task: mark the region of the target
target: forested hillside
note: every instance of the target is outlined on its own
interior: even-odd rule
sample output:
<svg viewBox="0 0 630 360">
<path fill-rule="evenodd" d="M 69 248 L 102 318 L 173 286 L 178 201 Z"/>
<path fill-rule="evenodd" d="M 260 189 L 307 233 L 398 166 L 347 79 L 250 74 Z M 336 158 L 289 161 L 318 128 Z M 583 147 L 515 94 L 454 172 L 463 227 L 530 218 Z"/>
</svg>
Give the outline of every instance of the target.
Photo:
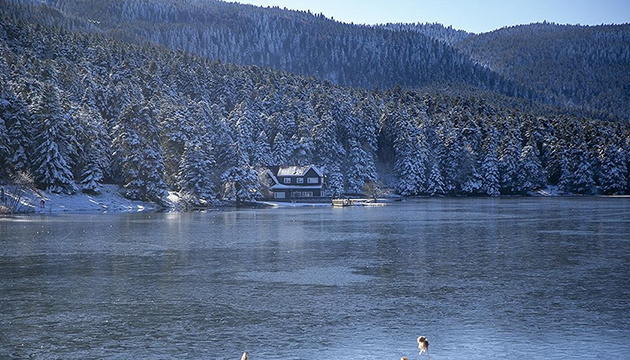
<svg viewBox="0 0 630 360">
<path fill-rule="evenodd" d="M 630 118 L 630 24 L 593 26 L 576 26 L 541 23 L 506 28 L 468 38 L 456 43 L 456 47 L 468 54 L 478 62 L 519 84 L 526 84 L 537 93 L 545 93 L 552 103 L 599 116 L 626 121 Z"/>
<path fill-rule="evenodd" d="M 437 23 L 416 23 L 412 24 L 404 23 L 390 23 L 376 26 L 395 31 L 411 31 L 420 33 L 434 39 L 451 45 L 457 43 L 474 36 L 475 34 L 466 32 L 466 31 L 454 29 L 452 26 L 446 27 L 444 25 Z"/>
<path fill-rule="evenodd" d="M 384 175 L 395 175 L 389 184 L 401 195 L 479 195 L 522 194 L 552 183 L 571 193 L 628 193 L 630 130 L 628 123 L 583 120 L 562 116 L 540 116 L 500 96 L 475 92 L 468 96 L 404 90 L 399 87 L 385 91 L 350 88 L 317 79 L 259 67 L 237 66 L 151 45 L 137 45 L 97 35 L 44 26 L 9 17 L 1 17 L 0 30 L 0 178 L 6 179 L 19 173 L 31 174 L 39 188 L 57 192 L 96 191 L 104 181 L 123 185 L 128 197 L 162 202 L 168 189 L 180 191 L 192 202 L 222 198 L 251 198 L 258 195 L 257 169 L 268 164 L 319 164 L 325 167 L 329 189 L 333 194 L 360 192 L 366 182 L 380 181 Z"/>
<path fill-rule="evenodd" d="M 466 84 L 509 95 L 519 95 L 525 98 L 541 98 L 524 87 L 516 85 L 477 63 L 448 44 L 428 36 L 418 28 L 393 30 L 379 27 L 362 26 L 340 23 L 318 14 L 276 8 L 264 8 L 212 0 L 154 0 L 150 1 L 138 0 L 115 1 L 111 0 L 47 0 L 44 7 L 39 0 L 12 0 L 17 4 L 32 3 L 29 7 L 21 4 L 18 16 L 49 25 L 58 25 L 62 20 L 69 27 L 86 29 L 116 39 L 143 44 L 148 42 L 235 64 L 264 66 L 331 81 L 341 85 L 368 88 L 391 88 L 397 85 L 408 88 L 415 88 L 436 84 Z M 434 26 L 425 30 L 436 35 L 438 27 Z"/>
</svg>

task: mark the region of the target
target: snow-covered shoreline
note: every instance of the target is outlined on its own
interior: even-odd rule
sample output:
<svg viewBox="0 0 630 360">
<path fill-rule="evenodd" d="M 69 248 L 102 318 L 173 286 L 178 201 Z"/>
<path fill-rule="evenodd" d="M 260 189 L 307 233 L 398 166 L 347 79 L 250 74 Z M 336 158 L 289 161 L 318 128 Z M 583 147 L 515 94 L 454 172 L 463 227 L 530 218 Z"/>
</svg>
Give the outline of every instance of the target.
<svg viewBox="0 0 630 360">
<path fill-rule="evenodd" d="M 123 213 L 169 211 L 181 211 L 180 198 L 177 193 L 171 193 L 167 200 L 168 204 L 166 208 L 150 202 L 126 199 L 122 194 L 122 189 L 116 185 L 102 185 L 100 194 L 89 194 L 78 192 L 72 195 L 64 194 L 59 194 L 38 190 L 29 190 L 23 191 L 17 213 L 35 214 L 60 213 Z M 326 207 L 332 206 L 329 202 L 319 203 L 304 203 L 261 201 L 256 201 L 251 204 L 257 204 L 271 208 Z M 575 196 L 560 191 L 555 187 L 549 187 L 529 194 L 529 197 L 558 197 Z M 12 197 L 16 194 L 11 193 L 11 188 L 5 186 L 6 197 Z M 626 196 L 613 196 L 617 197 L 628 197 Z"/>
<path fill-rule="evenodd" d="M 120 192 L 120 188 L 115 185 L 102 185 L 100 194 L 89 194 L 78 192 L 72 195 L 62 194 L 58 194 L 42 191 L 27 190 L 22 193 L 20 204 L 19 213 L 37 213 L 41 214 L 50 213 L 81 212 L 114 213 L 146 212 L 157 211 L 161 209 L 155 204 L 150 202 L 137 201 L 124 198 Z M 7 189 L 7 196 L 13 196 L 16 194 L 11 194 L 10 189 Z"/>
</svg>

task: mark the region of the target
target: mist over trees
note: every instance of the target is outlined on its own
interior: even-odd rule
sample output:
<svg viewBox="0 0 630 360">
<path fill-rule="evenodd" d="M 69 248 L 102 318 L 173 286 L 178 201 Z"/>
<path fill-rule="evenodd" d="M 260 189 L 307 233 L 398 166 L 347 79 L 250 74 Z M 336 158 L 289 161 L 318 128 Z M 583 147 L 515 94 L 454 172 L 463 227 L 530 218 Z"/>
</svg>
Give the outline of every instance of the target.
<svg viewBox="0 0 630 360">
<path fill-rule="evenodd" d="M 476 195 L 523 194 L 553 185 L 566 192 L 581 194 L 629 194 L 630 126 L 628 122 L 580 118 L 563 110 L 534 105 L 531 100 L 496 93 L 489 84 L 453 86 L 432 85 L 421 89 L 397 86 L 377 88 L 344 86 L 344 81 L 335 82 L 259 66 L 244 66 L 217 60 L 209 56 L 123 39 L 89 28 L 82 20 L 55 13 L 54 8 L 30 6 L 40 12 L 3 16 L 0 20 L 0 179 L 28 172 L 40 188 L 59 193 L 97 192 L 103 183 L 121 184 L 129 198 L 164 202 L 169 189 L 181 192 L 191 203 L 214 202 L 217 198 L 250 199 L 259 196 L 257 171 L 264 166 L 286 164 L 318 164 L 326 169 L 328 189 L 333 195 L 359 192 L 379 181 L 402 195 Z M 104 15 L 119 7 L 137 7 L 120 13 L 124 17 L 187 22 L 201 2 L 191 0 L 173 5 L 164 13 L 165 2 L 104 2 Z M 382 36 L 416 41 L 413 34 L 400 34 L 391 29 L 351 28 L 311 14 L 270 9 L 265 11 L 292 19 L 302 17 L 322 24 L 323 36 L 328 26 L 346 29 L 350 43 L 356 32 L 377 32 Z M 237 12 L 256 13 L 254 7 L 208 2 Z M 88 6 L 89 1 L 48 1 L 60 7 Z M 358 66 L 357 75 L 376 82 Z M 347 58 L 332 67 L 357 63 Z M 439 48 L 449 44 L 430 39 Z M 443 75 L 457 70 L 442 68 Z M 156 10 L 146 15 L 151 3 Z M 50 26 L 54 19 L 63 26 Z M 102 16 L 91 21 L 108 21 Z"/>
</svg>

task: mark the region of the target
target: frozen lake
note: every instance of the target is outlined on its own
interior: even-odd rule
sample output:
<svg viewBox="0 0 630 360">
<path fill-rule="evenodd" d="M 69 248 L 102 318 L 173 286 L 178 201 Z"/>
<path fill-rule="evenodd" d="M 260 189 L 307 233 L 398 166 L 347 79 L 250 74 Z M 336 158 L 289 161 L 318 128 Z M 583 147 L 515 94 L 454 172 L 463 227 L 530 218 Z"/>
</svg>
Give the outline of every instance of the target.
<svg viewBox="0 0 630 360">
<path fill-rule="evenodd" d="M 485 198 L 481 199 L 423 199 L 381 207 L 268 209 L 186 214 L 74 214 L 0 219 L 0 358 L 123 359 L 237 359 L 247 350 L 251 359 L 318 360 L 418 358 L 415 340 L 420 334 L 429 337 L 431 359 L 508 359 L 627 358 L 630 353 L 630 198 Z"/>
</svg>

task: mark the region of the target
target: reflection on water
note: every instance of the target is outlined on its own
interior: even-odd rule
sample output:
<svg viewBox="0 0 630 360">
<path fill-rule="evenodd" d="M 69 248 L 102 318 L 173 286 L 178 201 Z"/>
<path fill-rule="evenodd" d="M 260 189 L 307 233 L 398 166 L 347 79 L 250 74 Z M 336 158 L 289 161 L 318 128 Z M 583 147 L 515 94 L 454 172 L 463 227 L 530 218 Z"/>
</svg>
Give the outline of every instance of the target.
<svg viewBox="0 0 630 360">
<path fill-rule="evenodd" d="M 533 199 L 425 199 L 372 208 L 304 208 L 218 212 L 203 214 L 147 214 L 35 216 L 0 220 L 0 359 L 9 358 L 127 358 L 235 359 L 247 350 L 253 359 L 396 359 L 417 356 L 415 338 L 421 334 L 429 336 L 432 359 L 509 359 L 624 358 L 630 350 L 630 199 L 591 198 Z"/>
</svg>

